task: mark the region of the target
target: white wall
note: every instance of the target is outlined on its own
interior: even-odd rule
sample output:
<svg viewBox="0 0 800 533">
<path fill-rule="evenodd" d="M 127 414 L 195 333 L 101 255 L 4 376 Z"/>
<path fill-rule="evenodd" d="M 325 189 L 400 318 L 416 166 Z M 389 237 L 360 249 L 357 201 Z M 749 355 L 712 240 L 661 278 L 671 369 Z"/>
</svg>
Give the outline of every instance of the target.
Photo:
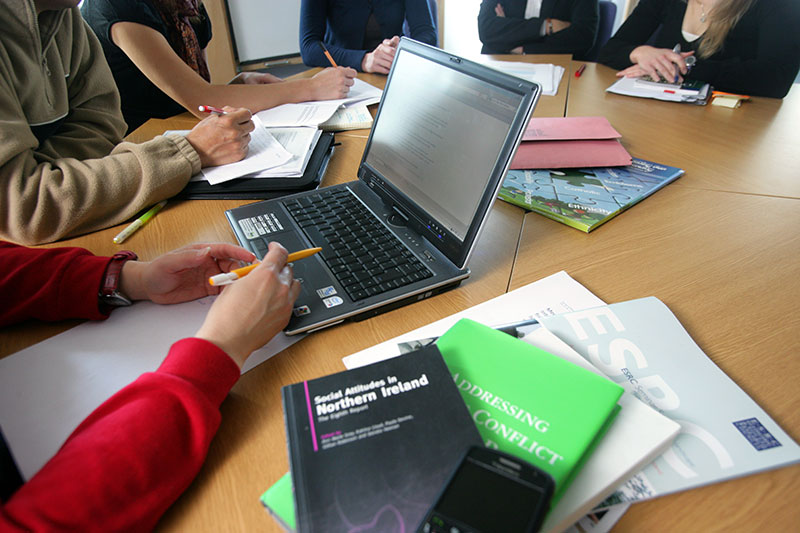
<svg viewBox="0 0 800 533">
<path fill-rule="evenodd" d="M 481 0 L 446 0 L 444 4 L 444 38 L 443 49 L 459 55 L 466 56 L 479 54 L 482 44 L 478 38 L 477 19 Z"/>
</svg>

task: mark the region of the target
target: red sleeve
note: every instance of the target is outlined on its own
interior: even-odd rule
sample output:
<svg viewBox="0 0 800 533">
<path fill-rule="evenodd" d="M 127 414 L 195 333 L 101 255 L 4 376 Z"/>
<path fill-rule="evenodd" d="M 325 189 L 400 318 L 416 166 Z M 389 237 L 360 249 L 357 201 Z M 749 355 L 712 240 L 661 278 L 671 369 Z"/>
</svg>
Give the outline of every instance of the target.
<svg viewBox="0 0 800 533">
<path fill-rule="evenodd" d="M 108 316 L 100 312 L 98 305 L 98 293 L 102 277 L 110 258 L 95 256 L 85 249 L 73 247 L 46 249 L 35 249 L 0 241 L 0 303 L 0 326 L 32 319 L 55 321 L 70 318 L 103 319 Z"/>
<path fill-rule="evenodd" d="M 45 531 L 56 530 L 104 531 L 151 530 L 165 511 L 187 487 L 200 469 L 221 419 L 219 406 L 240 375 L 239 368 L 227 354 L 212 343 L 196 338 L 187 338 L 174 344 L 165 360 L 156 372 L 146 373 L 102 404 L 76 429 L 56 455 L 29 481 L 20 488 L 0 510 L 0 531 Z"/>
</svg>

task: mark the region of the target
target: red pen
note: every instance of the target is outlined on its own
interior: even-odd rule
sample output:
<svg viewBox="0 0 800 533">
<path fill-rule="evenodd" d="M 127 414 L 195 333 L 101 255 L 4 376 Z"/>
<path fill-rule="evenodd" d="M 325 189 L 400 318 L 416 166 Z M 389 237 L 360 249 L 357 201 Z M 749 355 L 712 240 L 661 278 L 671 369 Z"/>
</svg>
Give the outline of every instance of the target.
<svg viewBox="0 0 800 533">
<path fill-rule="evenodd" d="M 586 65 L 587 64 L 582 64 L 579 68 L 575 73 L 575 76 L 576 78 L 581 76 L 585 69 Z"/>
<path fill-rule="evenodd" d="M 198 107 L 199 111 L 206 113 L 214 113 L 220 115 L 225 115 L 228 113 L 227 112 L 219 108 L 211 106 L 205 105 L 201 105 Z"/>
</svg>

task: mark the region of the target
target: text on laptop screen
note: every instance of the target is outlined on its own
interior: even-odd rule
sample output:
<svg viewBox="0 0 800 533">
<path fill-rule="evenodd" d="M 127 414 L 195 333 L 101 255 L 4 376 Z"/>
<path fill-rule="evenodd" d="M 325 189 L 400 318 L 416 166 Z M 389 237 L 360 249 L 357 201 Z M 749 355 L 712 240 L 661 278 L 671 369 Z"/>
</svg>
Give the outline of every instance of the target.
<svg viewBox="0 0 800 533">
<path fill-rule="evenodd" d="M 387 89 L 378 120 L 373 127 L 372 138 L 365 162 L 438 221 L 460 240 L 464 239 L 481 200 L 490 175 L 513 121 L 522 96 L 408 52 L 401 50 L 396 58 L 390 85 Z"/>
</svg>

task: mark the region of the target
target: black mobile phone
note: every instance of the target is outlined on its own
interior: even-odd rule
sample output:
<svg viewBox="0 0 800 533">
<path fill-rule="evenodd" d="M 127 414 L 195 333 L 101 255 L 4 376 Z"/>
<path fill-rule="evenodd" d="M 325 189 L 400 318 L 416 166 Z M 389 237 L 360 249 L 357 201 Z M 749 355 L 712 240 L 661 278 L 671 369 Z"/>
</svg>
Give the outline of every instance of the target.
<svg viewBox="0 0 800 533">
<path fill-rule="evenodd" d="M 551 476 L 542 470 L 524 461 L 503 452 L 478 446 L 469 448 L 418 528 L 417 533 L 492 533 L 496 532 L 511 533 L 519 532 L 530 533 L 538 531 L 548 509 L 555 485 Z"/>
</svg>

